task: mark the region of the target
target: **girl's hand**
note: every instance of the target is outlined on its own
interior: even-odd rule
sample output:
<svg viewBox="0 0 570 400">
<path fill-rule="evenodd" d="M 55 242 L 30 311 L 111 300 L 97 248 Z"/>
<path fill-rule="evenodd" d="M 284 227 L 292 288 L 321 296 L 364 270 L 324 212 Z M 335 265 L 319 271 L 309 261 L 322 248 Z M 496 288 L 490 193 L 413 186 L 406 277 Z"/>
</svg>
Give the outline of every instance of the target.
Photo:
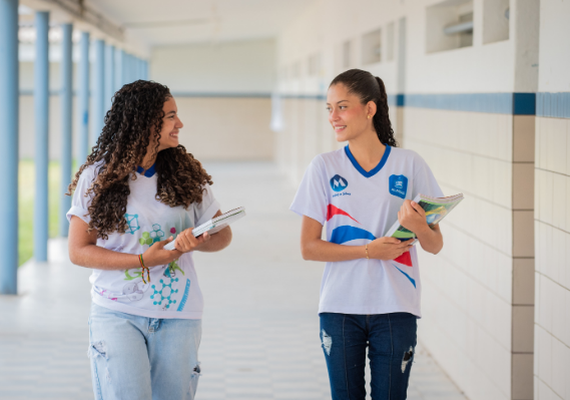
<svg viewBox="0 0 570 400">
<path fill-rule="evenodd" d="M 417 235 L 422 232 L 430 229 L 426 221 L 426 215 L 424 210 L 418 203 L 409 200 L 405 200 L 401 207 L 398 213 L 398 219 L 401 225 Z"/>
<path fill-rule="evenodd" d="M 411 241 L 401 241 L 398 239 L 391 237 L 382 237 L 377 239 L 376 239 L 368 244 L 368 252 L 369 258 L 373 259 L 388 260 L 392 260 L 398 257 L 407 251 L 412 247 Z"/>
<path fill-rule="evenodd" d="M 146 250 L 143 254 L 143 259 L 145 266 L 149 267 L 153 267 L 159 265 L 163 265 L 168 264 L 173 261 L 179 258 L 182 254 L 182 252 L 175 250 L 165 250 L 164 246 L 172 241 L 174 237 L 170 236 L 167 240 L 161 241 L 155 243 Z"/>
<path fill-rule="evenodd" d="M 175 246 L 177 250 L 181 253 L 185 253 L 199 249 L 200 246 L 211 239 L 211 235 L 207 232 L 206 232 L 198 237 L 195 237 L 192 232 L 193 228 L 190 228 L 183 231 L 179 234 L 175 240 Z"/>
</svg>

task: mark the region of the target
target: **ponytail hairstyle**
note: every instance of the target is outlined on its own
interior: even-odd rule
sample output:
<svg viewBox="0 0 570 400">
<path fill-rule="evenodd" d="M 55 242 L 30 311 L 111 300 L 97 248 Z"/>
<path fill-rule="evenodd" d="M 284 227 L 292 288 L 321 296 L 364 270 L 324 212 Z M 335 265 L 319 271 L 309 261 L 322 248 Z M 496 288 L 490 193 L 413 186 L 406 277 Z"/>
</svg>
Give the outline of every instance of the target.
<svg viewBox="0 0 570 400">
<path fill-rule="evenodd" d="M 106 114 L 104 120 L 105 124 L 92 151 L 87 160 L 79 169 L 68 188 L 68 195 L 73 194 L 83 170 L 90 165 L 101 164 L 94 180 L 84 196 L 93 196 L 88 212 L 90 216 L 87 232 L 97 230 L 97 238 L 108 239 L 108 235 L 114 232 L 125 233 L 129 226 L 125 216 L 127 208 L 127 199 L 130 193 L 129 181 L 137 178 L 134 172 L 143 160 L 148 150 L 157 155 L 155 166 L 157 177 L 157 184 L 155 199 L 171 207 L 182 206 L 187 209 L 192 203 L 201 203 L 205 185 L 213 182 L 198 160 L 181 145 L 158 152 L 158 140 L 153 148 L 148 149 L 154 134 L 160 139 L 164 115 L 163 104 L 172 97 L 168 87 L 152 81 L 138 80 L 124 86 L 114 94 L 111 108 Z"/>
<path fill-rule="evenodd" d="M 373 117 L 373 126 L 381 143 L 393 147 L 397 147 L 397 143 L 394 137 L 394 134 L 389 117 L 389 110 L 386 90 L 384 83 L 379 77 L 375 77 L 369 72 L 358 69 L 350 69 L 340 74 L 333 79 L 329 87 L 338 84 L 343 84 L 349 92 L 359 97 L 363 105 L 366 105 L 369 101 L 373 101 L 377 107 L 376 113 Z"/>
</svg>

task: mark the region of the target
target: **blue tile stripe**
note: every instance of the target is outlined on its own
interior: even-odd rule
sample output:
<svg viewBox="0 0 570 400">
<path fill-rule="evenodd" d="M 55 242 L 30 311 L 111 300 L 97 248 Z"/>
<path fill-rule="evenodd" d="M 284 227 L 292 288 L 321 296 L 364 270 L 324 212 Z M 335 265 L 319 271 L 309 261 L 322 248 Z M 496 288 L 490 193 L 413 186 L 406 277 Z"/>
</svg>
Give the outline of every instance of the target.
<svg viewBox="0 0 570 400">
<path fill-rule="evenodd" d="M 513 115 L 536 115 L 536 93 L 513 93 Z"/>
<path fill-rule="evenodd" d="M 405 95 L 403 94 L 397 94 L 396 97 L 396 106 L 400 107 L 404 107 L 405 105 Z"/>
<path fill-rule="evenodd" d="M 540 92 L 537 93 L 536 106 L 536 115 L 542 117 L 566 118 L 570 118 L 570 92 L 556 93 Z"/>
<path fill-rule="evenodd" d="M 405 107 L 412 107 L 460 111 L 478 112 L 487 113 L 513 114 L 513 93 L 468 93 L 464 94 L 405 94 Z"/>
<path fill-rule="evenodd" d="M 411 107 L 474 112 L 493 113 L 519 115 L 534 115 L 542 117 L 570 118 L 570 92 L 551 93 L 546 91 L 537 93 L 472 93 L 450 94 L 388 94 L 388 104 L 392 107 Z M 221 93 L 193 92 L 173 92 L 174 97 L 199 97 L 222 98 L 271 98 L 271 93 Z M 306 95 L 288 94 L 282 94 L 281 97 L 287 99 L 307 99 L 323 101 L 327 99 L 325 94 Z M 33 89 L 20 89 L 20 95 L 33 95 Z M 51 90 L 49 94 L 54 97 L 60 94 L 60 90 Z M 78 94 L 74 91 L 74 95 Z"/>
<path fill-rule="evenodd" d="M 201 92 L 179 91 L 173 91 L 172 94 L 174 97 L 213 98 L 271 98 L 271 93 L 267 92 Z"/>
<path fill-rule="evenodd" d="M 304 95 L 294 94 L 281 94 L 280 98 L 291 99 L 300 99 L 321 100 L 326 100 L 326 95 L 324 94 L 316 94 L 312 95 L 308 94 Z"/>
</svg>

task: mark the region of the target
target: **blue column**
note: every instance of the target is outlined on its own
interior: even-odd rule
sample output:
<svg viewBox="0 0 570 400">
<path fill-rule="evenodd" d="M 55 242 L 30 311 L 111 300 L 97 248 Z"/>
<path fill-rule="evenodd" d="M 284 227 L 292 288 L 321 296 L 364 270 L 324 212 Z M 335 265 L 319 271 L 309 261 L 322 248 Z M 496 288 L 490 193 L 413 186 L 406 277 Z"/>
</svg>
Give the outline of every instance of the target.
<svg viewBox="0 0 570 400">
<path fill-rule="evenodd" d="M 124 53 L 122 49 L 117 48 L 115 54 L 115 91 L 117 91 L 123 86 L 124 82 L 123 71 L 124 57 Z"/>
<path fill-rule="evenodd" d="M 134 59 L 133 55 L 129 54 L 127 56 L 127 83 L 131 83 L 135 80 L 134 73 L 134 67 L 133 69 L 134 63 Z"/>
<path fill-rule="evenodd" d="M 138 57 L 134 56 L 133 57 L 133 81 L 136 80 L 140 79 L 139 65 L 139 61 Z"/>
<path fill-rule="evenodd" d="M 123 68 L 124 80 L 123 84 L 131 83 L 130 70 L 130 63 L 131 59 L 130 54 L 129 54 L 125 52 L 124 54 L 123 63 Z"/>
<path fill-rule="evenodd" d="M 105 50 L 104 52 L 105 45 L 103 39 L 98 39 L 94 41 L 95 51 L 94 74 L 93 86 L 92 113 L 92 128 L 91 146 L 95 145 L 104 125 L 105 105 L 104 95 L 105 91 L 105 64 L 104 60 Z"/>
<path fill-rule="evenodd" d="M 62 51 L 60 67 L 61 71 L 61 90 L 60 94 L 61 102 L 61 121 L 62 127 L 61 146 L 61 177 L 60 198 L 59 221 L 59 235 L 66 238 L 68 234 L 69 224 L 66 217 L 66 213 L 69 209 L 71 205 L 71 198 L 65 194 L 72 175 L 72 89 L 73 81 L 72 77 L 73 73 L 72 54 L 72 24 L 62 24 Z"/>
<path fill-rule="evenodd" d="M 111 45 L 106 45 L 105 50 L 105 100 L 105 107 L 104 105 L 105 112 L 111 108 L 112 102 L 112 97 L 115 92 L 115 47 Z"/>
<path fill-rule="evenodd" d="M 34 254 L 35 260 L 40 262 L 47 261 L 48 221 L 48 165 L 49 153 L 48 149 L 49 99 L 49 71 L 48 48 L 49 12 L 36 12 L 35 24 L 36 28 L 36 53 L 34 67 L 34 97 L 35 119 L 35 165 L 36 177 L 34 207 Z"/>
<path fill-rule="evenodd" d="M 0 220 L 8 229 L 0 229 L 0 294 L 17 294 L 18 242 L 18 146 L 19 84 L 18 37 L 18 0 L 0 0 L 0 89 L 0 143 L 0 170 L 2 174 L 0 181 Z"/>
<path fill-rule="evenodd" d="M 78 113 L 79 131 L 78 150 L 77 154 L 78 158 L 78 164 L 81 165 L 86 161 L 88 154 L 90 154 L 89 147 L 89 106 L 90 86 L 89 71 L 90 65 L 89 58 L 90 36 L 89 32 L 82 32 L 80 43 L 79 77 L 78 98 Z"/>
</svg>

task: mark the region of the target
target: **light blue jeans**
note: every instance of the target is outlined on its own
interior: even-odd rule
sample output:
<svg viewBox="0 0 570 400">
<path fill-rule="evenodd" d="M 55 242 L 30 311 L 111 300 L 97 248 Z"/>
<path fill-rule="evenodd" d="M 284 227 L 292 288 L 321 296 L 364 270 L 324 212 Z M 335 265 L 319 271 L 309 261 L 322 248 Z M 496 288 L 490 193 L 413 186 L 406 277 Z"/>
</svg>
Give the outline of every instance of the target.
<svg viewBox="0 0 570 400">
<path fill-rule="evenodd" d="M 92 304 L 89 325 L 90 346 L 87 353 L 91 361 L 92 380 L 95 399 L 100 400 L 193 400 L 196 391 L 200 369 L 197 357 L 197 352 L 201 337 L 201 320 L 173 319 L 158 319 L 142 317 L 115 311 Z"/>
</svg>

